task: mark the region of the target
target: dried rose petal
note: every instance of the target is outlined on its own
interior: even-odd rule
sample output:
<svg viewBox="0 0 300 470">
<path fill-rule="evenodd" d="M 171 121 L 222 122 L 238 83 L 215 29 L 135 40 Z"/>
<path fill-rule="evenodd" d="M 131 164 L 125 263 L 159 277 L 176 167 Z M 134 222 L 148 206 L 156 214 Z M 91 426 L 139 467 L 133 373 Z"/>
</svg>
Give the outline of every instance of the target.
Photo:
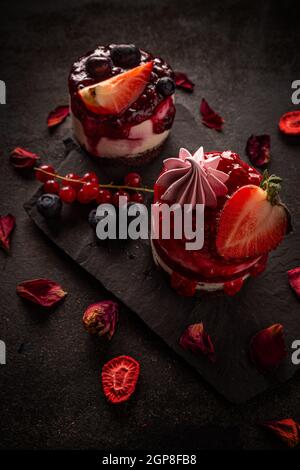
<svg viewBox="0 0 300 470">
<path fill-rule="evenodd" d="M 70 113 L 69 106 L 63 105 L 64 106 L 59 106 L 57 107 L 52 111 L 50 113 L 47 120 L 48 128 L 51 128 L 58 125 L 64 121 L 69 114 Z"/>
<path fill-rule="evenodd" d="M 16 221 L 15 217 L 11 214 L 7 214 L 6 216 L 0 216 L 0 242 L 2 247 L 7 251 L 9 251 L 10 245 L 10 237 L 16 223 Z"/>
<path fill-rule="evenodd" d="M 180 295 L 188 297 L 191 297 L 195 295 L 196 291 L 197 282 L 196 281 L 192 281 L 180 275 L 173 271 L 172 275 L 171 276 L 171 287 Z"/>
<path fill-rule="evenodd" d="M 215 354 L 215 350 L 210 337 L 204 329 L 203 322 L 189 325 L 184 332 L 180 338 L 179 343 L 182 348 L 186 350 L 190 350 L 194 352 L 200 352 L 208 357 L 211 362 L 215 362 L 216 359 Z"/>
<path fill-rule="evenodd" d="M 40 158 L 37 154 L 31 152 L 23 148 L 19 147 L 16 147 L 10 154 L 10 161 L 12 165 L 16 168 L 32 168 Z"/>
<path fill-rule="evenodd" d="M 84 313 L 83 318 L 83 323 L 85 328 L 88 332 L 92 334 L 96 334 L 99 336 L 107 335 L 108 339 L 110 340 L 114 334 L 118 317 L 119 307 L 117 303 L 109 300 L 105 300 L 97 303 L 92 304 L 88 307 Z"/>
<path fill-rule="evenodd" d="M 251 135 L 247 142 L 246 149 L 246 153 L 250 160 L 252 164 L 258 166 L 262 166 L 266 164 L 270 161 L 270 136 L 266 134 L 257 136 Z"/>
<path fill-rule="evenodd" d="M 275 324 L 260 331 L 251 339 L 250 346 L 250 353 L 252 361 L 261 372 L 269 372 L 278 367 L 287 354 L 283 332 L 283 326 L 280 324 Z"/>
<path fill-rule="evenodd" d="M 202 123 L 208 127 L 214 129 L 218 131 L 221 131 L 224 123 L 224 119 L 218 114 L 208 105 L 207 101 L 203 98 L 200 107 L 200 112 L 202 116 Z"/>
<path fill-rule="evenodd" d="M 46 279 L 35 279 L 31 280 L 25 281 L 19 284 L 16 289 L 17 293 L 20 297 L 24 298 L 34 303 L 44 307 L 50 307 L 54 305 L 66 296 L 67 292 L 64 291 L 60 285 L 53 281 Z"/>
<path fill-rule="evenodd" d="M 192 92 L 194 88 L 194 84 L 185 73 L 179 72 L 175 72 L 175 83 L 177 88 L 180 88 L 190 92 Z"/>
<path fill-rule="evenodd" d="M 290 285 L 296 293 L 299 298 L 300 298 L 300 267 L 298 267 L 288 271 L 289 285 L 290 283 Z"/>
<path fill-rule="evenodd" d="M 284 419 L 276 421 L 270 421 L 262 424 L 262 426 L 270 430 L 285 443 L 288 447 L 292 448 L 296 446 L 300 443 L 300 426 L 295 420 L 291 418 L 286 418 L 288 419 Z"/>
</svg>

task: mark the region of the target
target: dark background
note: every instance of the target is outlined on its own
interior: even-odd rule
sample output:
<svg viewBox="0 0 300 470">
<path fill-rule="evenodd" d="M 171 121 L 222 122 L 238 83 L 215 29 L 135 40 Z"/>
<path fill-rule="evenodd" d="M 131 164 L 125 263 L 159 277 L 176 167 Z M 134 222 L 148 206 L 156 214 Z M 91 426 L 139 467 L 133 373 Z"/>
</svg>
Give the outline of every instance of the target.
<svg viewBox="0 0 300 470">
<path fill-rule="evenodd" d="M 282 446 L 258 426 L 257 422 L 289 416 L 300 417 L 300 374 L 296 374 L 289 382 L 242 405 L 236 406 L 229 404 L 168 348 L 131 312 L 123 308 L 117 333 L 110 345 L 88 336 L 81 326 L 82 314 L 87 305 L 100 299 L 112 297 L 101 286 L 54 247 L 29 220 L 22 207 L 37 187 L 35 180 L 18 175 L 8 163 L 9 150 L 20 145 L 40 154 L 44 163 L 59 164 L 65 151 L 61 140 L 65 133 L 64 124 L 50 135 L 46 127 L 46 116 L 53 107 L 67 102 L 67 76 L 72 61 L 98 43 L 131 42 L 162 56 L 172 64 L 174 69 L 187 72 L 197 85 L 193 96 L 178 92 L 178 101 L 186 105 L 198 119 L 198 106 L 202 95 L 224 116 L 226 123 L 223 135 L 199 127 L 199 141 L 203 132 L 211 132 L 217 149 L 231 148 L 244 154 L 245 142 L 251 133 L 270 133 L 277 159 L 288 158 L 277 130 L 277 121 L 282 113 L 293 108 L 290 98 L 292 80 L 300 78 L 299 59 L 300 29 L 296 1 L 273 2 L 237 1 L 216 2 L 206 1 L 66 1 L 1 3 L 1 76 L 7 86 L 7 104 L 0 107 L 1 193 L 0 214 L 10 212 L 17 216 L 17 227 L 13 237 L 11 256 L 0 252 L 1 292 L 0 338 L 7 344 L 7 366 L 0 366 L 0 448 L 83 448 L 116 449 L 217 448 L 274 449 Z M 101 391 L 100 369 L 107 360 L 119 354 L 129 354 L 141 361 L 142 371 L 137 392 L 131 401 L 120 407 L 108 406 Z M 64 303 L 48 313 L 23 302 L 14 294 L 17 282 L 36 277 L 48 277 L 61 283 L 69 293 Z M 286 184 L 284 199 L 292 198 L 293 189 Z M 300 154 L 300 145 L 291 147 L 291 155 Z M 294 171 L 299 168 L 295 158 Z"/>
</svg>

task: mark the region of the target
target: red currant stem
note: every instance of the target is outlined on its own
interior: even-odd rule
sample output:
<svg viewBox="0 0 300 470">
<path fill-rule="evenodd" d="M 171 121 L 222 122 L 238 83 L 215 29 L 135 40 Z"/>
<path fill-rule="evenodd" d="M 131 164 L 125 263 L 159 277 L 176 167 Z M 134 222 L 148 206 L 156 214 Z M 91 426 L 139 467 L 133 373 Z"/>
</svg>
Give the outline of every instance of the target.
<svg viewBox="0 0 300 470">
<path fill-rule="evenodd" d="M 124 189 L 138 191 L 153 193 L 154 191 L 153 189 L 142 187 L 133 187 L 126 185 L 103 184 L 99 184 L 100 189 L 101 188 L 116 189 Z M 49 176 L 65 181 L 73 183 L 80 183 L 82 184 L 85 183 L 80 180 L 63 177 L 63 176 L 49 172 L 46 171 L 37 167 L 34 167 L 33 169 Z"/>
</svg>

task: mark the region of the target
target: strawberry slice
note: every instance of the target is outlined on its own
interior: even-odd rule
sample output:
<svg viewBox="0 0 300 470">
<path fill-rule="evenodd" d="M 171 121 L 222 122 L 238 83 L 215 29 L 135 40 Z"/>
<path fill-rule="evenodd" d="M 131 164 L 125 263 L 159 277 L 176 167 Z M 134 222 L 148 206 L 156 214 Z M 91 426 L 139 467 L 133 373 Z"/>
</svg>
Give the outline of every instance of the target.
<svg viewBox="0 0 300 470">
<path fill-rule="evenodd" d="M 219 253 L 222 257 L 232 259 L 239 259 L 251 257 L 257 257 L 267 253 L 277 247 L 291 227 L 289 213 L 287 209 L 281 202 L 278 195 L 280 188 L 281 179 L 273 175 L 269 176 L 265 171 L 260 187 L 252 185 L 243 186 L 235 192 L 225 204 L 221 213 L 216 240 L 216 246 Z"/>
<path fill-rule="evenodd" d="M 105 395 L 110 403 L 116 404 L 127 401 L 135 390 L 140 371 L 140 365 L 136 360 L 129 356 L 120 356 L 112 359 L 103 366 L 102 373 L 102 384 Z"/>
<path fill-rule="evenodd" d="M 82 89 L 78 92 L 86 107 L 95 113 L 100 114 L 119 114 L 126 110 L 143 92 L 149 80 L 153 67 L 153 62 L 151 61 L 146 63 L 103 81 L 94 85 L 88 86 Z"/>
</svg>

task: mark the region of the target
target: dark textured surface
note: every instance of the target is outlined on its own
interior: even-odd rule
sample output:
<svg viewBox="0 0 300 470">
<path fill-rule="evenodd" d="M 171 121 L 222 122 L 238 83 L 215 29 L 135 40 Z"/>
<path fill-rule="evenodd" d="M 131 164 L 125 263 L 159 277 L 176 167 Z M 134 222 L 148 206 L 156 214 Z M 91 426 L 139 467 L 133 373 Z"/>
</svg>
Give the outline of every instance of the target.
<svg viewBox="0 0 300 470">
<path fill-rule="evenodd" d="M 277 133 L 277 120 L 283 112 L 293 108 L 290 99 L 292 80 L 299 79 L 299 31 L 296 1 L 274 2 L 183 2 L 138 2 L 111 2 L 65 1 L 46 4 L 36 2 L 29 12 L 29 1 L 16 8 L 5 8 L 1 17 L 1 79 L 6 81 L 8 104 L 0 107 L 0 124 L 2 157 L 1 188 L 1 213 L 12 212 L 17 216 L 18 226 L 13 239 L 11 257 L 1 253 L 1 299 L 0 337 L 7 343 L 8 364 L 0 367 L 1 409 L 0 443 L 2 448 L 116 448 L 163 448 L 167 447 L 230 448 L 278 448 L 279 444 L 257 427 L 256 422 L 286 416 L 300 417 L 299 399 L 300 385 L 299 372 L 287 383 L 252 400 L 245 405 L 234 406 L 225 401 L 155 335 L 129 310 L 123 309 L 117 335 L 108 347 L 92 340 L 83 331 L 80 322 L 83 309 L 89 304 L 108 295 L 96 281 L 64 256 L 34 227 L 21 206 L 33 193 L 36 183 L 17 174 L 10 168 L 7 158 L 9 150 L 18 144 L 40 153 L 44 162 L 60 163 L 64 153 L 61 137 L 67 132 L 65 125 L 49 135 L 45 123 L 48 110 L 66 101 L 66 79 L 71 61 L 96 43 L 131 41 L 162 55 L 177 69 L 188 72 L 197 85 L 194 95 L 179 94 L 178 101 L 183 102 L 198 119 L 198 102 L 203 95 L 224 117 L 226 124 L 224 134 L 217 134 L 199 125 L 199 143 L 209 134 L 215 148 L 231 148 L 243 154 L 246 140 L 251 133 L 270 132 L 272 141 L 272 171 L 290 176 L 290 183 L 283 187 L 284 200 L 293 207 L 296 232 L 289 244 L 296 246 L 299 211 L 299 189 L 295 183 L 299 172 L 299 143 L 291 143 Z M 99 388 L 100 367 L 108 358 L 123 353 L 138 356 L 142 364 L 141 380 L 134 400 L 119 409 L 108 407 Z M 14 285 L 19 281 L 39 276 L 50 277 L 60 282 L 70 292 L 66 301 L 50 313 L 41 312 L 16 298 Z M 282 315 L 277 302 L 288 302 L 292 309 L 298 308 L 285 285 L 280 292 L 272 284 L 267 294 L 276 314 Z M 300 257 L 294 249 L 288 254 L 293 265 L 298 265 Z M 280 275 L 287 267 L 276 254 Z"/>
<path fill-rule="evenodd" d="M 249 342 L 251 337 L 263 328 L 279 322 L 283 324 L 288 346 L 296 338 L 300 338 L 299 301 L 289 287 L 286 272 L 292 265 L 294 255 L 300 240 L 294 235 L 290 237 L 270 256 L 266 272 L 258 278 L 249 280 L 238 295 L 231 299 L 222 293 L 209 294 L 191 299 L 179 296 L 170 286 L 169 280 L 155 267 L 148 240 L 98 241 L 86 222 L 90 208 L 76 204 L 64 207 L 59 221 L 45 219 L 36 209 L 36 202 L 41 193 L 40 188 L 30 201 L 25 205 L 30 216 L 44 233 L 58 246 L 88 272 L 99 280 L 107 290 L 115 294 L 124 304 L 132 309 L 145 323 L 190 364 L 198 370 L 221 394 L 234 403 L 242 403 L 268 388 L 288 379 L 296 370 L 290 359 L 290 350 L 287 358 L 274 374 L 264 376 L 258 372 L 249 359 Z M 164 158 L 177 154 L 180 146 L 196 149 L 199 144 L 198 130 L 199 126 L 186 108 L 179 104 L 172 132 L 161 153 L 160 157 L 140 170 L 143 182 L 148 187 L 152 187 L 161 170 Z M 112 166 L 106 161 L 93 160 L 79 148 L 69 144 L 70 150 L 57 170 L 62 175 L 72 172 L 81 175 L 91 170 L 100 175 L 103 183 L 122 181 L 129 170 L 127 166 Z M 203 321 L 207 331 L 211 336 L 216 349 L 217 362 L 212 364 L 204 357 L 183 350 L 177 342 L 187 325 Z M 210 135 L 201 137 L 204 148 L 211 148 Z M 276 287 L 277 295 L 275 300 L 271 291 L 269 285 Z M 287 170 L 285 165 L 281 173 L 283 177 Z M 148 197 L 148 204 L 152 202 L 152 197 Z M 291 205 L 292 213 L 295 206 Z"/>
</svg>

